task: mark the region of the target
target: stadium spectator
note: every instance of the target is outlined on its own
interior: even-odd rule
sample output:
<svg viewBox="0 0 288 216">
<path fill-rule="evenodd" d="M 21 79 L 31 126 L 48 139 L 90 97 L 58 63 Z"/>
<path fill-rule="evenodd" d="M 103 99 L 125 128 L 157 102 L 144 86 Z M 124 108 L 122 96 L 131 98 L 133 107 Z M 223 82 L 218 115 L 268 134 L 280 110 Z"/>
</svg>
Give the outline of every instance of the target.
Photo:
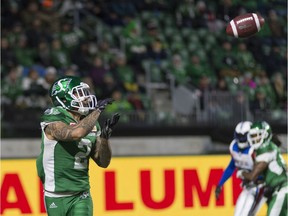
<svg viewBox="0 0 288 216">
<path fill-rule="evenodd" d="M 72 24 L 69 22 L 64 20 L 61 26 L 61 30 L 54 35 L 54 37 L 59 38 L 64 48 L 67 52 L 71 52 L 80 44 L 81 40 L 82 42 L 85 38 L 84 32 L 81 29 L 77 28 L 73 28 Z"/>
<path fill-rule="evenodd" d="M 147 98 L 141 94 L 138 90 L 136 90 L 128 92 L 127 97 L 128 102 L 131 104 L 136 113 L 137 117 L 141 120 L 145 120 L 145 116 L 147 115 L 145 111 L 147 111 L 150 106 L 149 105 L 149 100 L 147 100 Z"/>
<path fill-rule="evenodd" d="M 40 77 L 38 71 L 32 68 L 29 71 L 27 76 L 23 78 L 22 84 L 24 99 L 24 104 L 28 107 L 32 107 L 43 108 L 47 106 L 47 102 L 46 97 L 48 93 L 46 89 L 45 88 L 45 82 L 44 78 Z"/>
<path fill-rule="evenodd" d="M 281 50 L 279 46 L 275 45 L 273 45 L 271 50 L 269 54 L 265 59 L 265 62 L 262 63 L 266 66 L 266 70 L 267 72 L 269 77 L 271 78 L 274 73 L 277 72 L 282 72 L 286 71 L 287 63 L 287 59 L 281 54 Z"/>
<path fill-rule="evenodd" d="M 117 26 L 123 26 L 124 24 L 123 20 L 119 16 L 116 12 L 112 11 L 108 11 L 108 12 L 104 18 L 103 17 L 104 24 L 105 22 L 108 26 L 112 27 Z"/>
<path fill-rule="evenodd" d="M 40 41 L 38 45 L 36 54 L 35 58 L 35 62 L 42 65 L 46 67 L 50 65 L 51 65 L 51 50 L 49 44 L 45 41 Z"/>
<path fill-rule="evenodd" d="M 233 46 L 231 42 L 227 40 L 223 40 L 225 41 L 222 41 L 221 46 L 213 50 L 212 55 L 212 62 L 213 66 L 215 69 L 217 76 L 227 76 L 234 77 L 239 75 L 238 67 L 238 64 L 235 52 L 233 50 Z"/>
<path fill-rule="evenodd" d="M 47 67 L 45 71 L 44 80 L 45 81 L 43 87 L 44 85 L 44 87 L 47 91 L 47 93 L 54 82 L 55 82 L 58 77 L 56 68 L 55 68 L 52 66 L 48 67 Z"/>
<path fill-rule="evenodd" d="M 141 37 L 141 28 L 140 24 L 136 21 L 134 20 L 130 20 L 128 24 L 126 25 L 124 29 L 123 36 L 125 37 L 126 49 L 127 58 L 128 62 L 137 68 L 141 65 L 141 61 L 146 58 L 147 51 L 147 47 L 145 43 L 144 38 Z"/>
<path fill-rule="evenodd" d="M 257 88 L 261 88 L 260 87 L 264 90 L 266 95 L 267 95 L 267 100 L 268 98 L 270 105 L 271 103 L 271 108 L 276 108 L 276 97 L 269 79 L 265 71 L 261 71 L 256 78 Z"/>
<path fill-rule="evenodd" d="M 17 61 L 16 56 L 14 50 L 13 50 L 11 45 L 6 37 L 1 37 L 1 62 L 3 73 L 0 74 L 4 75 L 2 74 L 7 73 L 8 68 L 11 67 L 15 66 L 17 65 Z"/>
<path fill-rule="evenodd" d="M 279 108 L 284 110 L 287 109 L 287 87 L 284 79 L 281 73 L 275 73 L 272 78 L 272 88 L 274 92 L 275 96 L 276 104 L 276 108 Z"/>
<path fill-rule="evenodd" d="M 218 18 L 217 17 L 215 13 L 215 11 L 211 11 L 207 19 L 207 27 L 212 34 L 216 33 L 220 33 L 222 32 L 226 25 L 224 21 Z"/>
<path fill-rule="evenodd" d="M 62 47 L 62 43 L 59 39 L 55 39 L 52 41 L 51 50 L 51 64 L 58 68 L 62 68 L 67 67 L 70 65 L 70 57 L 67 53 L 66 50 Z"/>
<path fill-rule="evenodd" d="M 216 79 L 214 71 L 213 72 L 209 65 L 210 64 L 206 64 L 202 63 L 198 55 L 197 54 L 193 54 L 190 58 L 190 60 L 186 66 L 187 74 L 190 78 L 192 83 L 194 86 L 198 86 L 199 82 L 200 78 L 201 80 L 202 75 L 204 75 L 208 76 L 211 80 L 211 81 Z"/>
<path fill-rule="evenodd" d="M 121 92 L 124 91 L 123 86 L 116 81 L 114 77 L 111 73 L 106 73 L 103 79 L 103 87 L 101 89 L 97 88 L 97 96 L 98 94 L 100 99 L 101 98 L 111 97 L 113 92 L 117 89 L 118 90 L 119 88 Z"/>
<path fill-rule="evenodd" d="M 135 16 L 137 11 L 134 4 L 134 1 L 129 1 L 130 0 L 126 1 L 111 1 L 107 6 L 109 11 L 113 11 L 114 12 L 121 17 L 127 16 L 131 17 Z"/>
<path fill-rule="evenodd" d="M 138 89 L 137 78 L 135 73 L 134 72 L 132 67 L 128 64 L 127 65 L 126 55 L 123 53 L 118 53 L 115 59 L 115 66 L 112 70 L 112 72 L 115 78 L 119 83 L 119 84 L 123 86 L 123 89 L 128 92 L 128 91 L 132 91 L 136 89 Z"/>
<path fill-rule="evenodd" d="M 133 107 L 131 104 L 119 89 L 115 89 L 112 93 L 112 99 L 114 100 L 113 104 L 109 105 L 105 110 L 106 113 L 114 113 L 116 112 L 121 113 L 121 117 L 120 122 L 129 122 L 129 117 L 127 114 L 135 109 Z"/>
<path fill-rule="evenodd" d="M 203 105 L 203 107 L 208 115 L 211 123 L 217 124 L 218 123 L 221 121 L 226 121 L 231 117 L 232 113 L 230 110 L 231 109 L 229 105 L 221 102 L 217 100 L 217 98 L 216 93 L 219 97 L 219 92 L 211 92 L 212 97 L 211 98 L 205 105 L 207 105 L 204 107 Z M 201 100 L 203 100 L 205 96 L 205 92 L 201 99 L 200 97 Z M 220 94 L 221 96 L 221 93 Z"/>
<path fill-rule="evenodd" d="M 51 11 L 51 13 L 47 14 L 46 13 L 45 9 L 41 7 L 41 5 L 36 1 L 30 1 L 26 4 L 28 5 L 22 9 L 24 10 L 21 10 L 21 19 L 23 23 L 25 28 L 29 28 L 32 24 L 34 20 L 40 20 L 40 22 L 44 22 L 44 24 L 42 25 L 46 26 L 46 28 L 50 29 L 50 25 L 54 25 L 58 23 L 59 22 L 57 18 L 57 12 L 55 11 Z"/>
<path fill-rule="evenodd" d="M 110 46 L 112 45 L 106 40 L 99 40 L 97 44 L 98 49 L 97 51 L 97 55 L 102 58 L 104 65 L 105 69 L 107 69 L 109 70 L 111 65 L 113 65 L 113 61 L 115 53 L 120 52 L 120 50 Z"/>
<path fill-rule="evenodd" d="M 174 76 L 176 83 L 180 85 L 183 84 L 187 84 L 192 79 L 187 75 L 186 64 L 186 63 L 179 54 L 174 54 L 172 57 L 172 59 L 170 65 L 168 69 L 169 73 Z"/>
<path fill-rule="evenodd" d="M 170 2 L 166 2 L 161 0 L 153 0 L 151 1 L 139 1 L 139 5 L 140 4 L 143 11 L 148 11 L 155 12 L 155 13 L 163 11 L 167 12 L 172 6 L 173 9 L 173 4 L 169 1 Z M 169 7 L 170 5 L 170 8 Z"/>
<path fill-rule="evenodd" d="M 25 67 L 29 67 L 33 65 L 36 55 L 36 50 L 29 47 L 27 43 L 27 39 L 25 35 L 23 35 L 19 37 L 16 47 L 14 48 L 15 56 L 17 60 L 17 62 Z"/>
<path fill-rule="evenodd" d="M 64 68 L 63 73 L 64 76 L 79 76 L 78 70 L 78 66 L 73 64 L 74 65 L 70 65 L 66 68 Z"/>
<path fill-rule="evenodd" d="M 41 19 L 41 12 L 39 8 L 39 4 L 35 1 L 30 1 L 25 9 L 21 11 L 21 20 L 22 20 L 25 27 L 30 27 L 35 19 Z"/>
<path fill-rule="evenodd" d="M 137 90 L 132 91 L 128 92 L 127 97 L 128 102 L 133 106 L 134 110 L 139 111 L 144 111 L 146 109 L 145 105 L 142 100 L 141 93 Z"/>
<path fill-rule="evenodd" d="M 256 62 L 253 55 L 252 54 L 247 48 L 247 46 L 245 42 L 240 42 L 238 45 L 238 50 L 237 48 L 236 54 L 237 64 L 238 68 L 242 73 L 248 70 L 251 70 L 255 68 L 256 66 Z"/>
<path fill-rule="evenodd" d="M 269 10 L 268 15 L 267 23 L 271 31 L 271 36 L 276 39 L 275 40 L 279 39 L 278 40 L 283 38 L 285 34 L 284 33 L 285 25 L 282 21 L 277 14 L 277 13 L 274 9 L 270 9 L 272 10 Z"/>
<path fill-rule="evenodd" d="M 27 41 L 26 32 L 25 34 L 25 29 L 23 28 L 23 24 L 21 22 L 17 22 L 13 27 L 12 31 L 9 31 L 7 34 L 7 39 L 9 40 L 10 44 L 13 44 L 14 45 L 18 43 L 18 41 L 22 38 L 26 38 Z M 31 46 L 31 48 L 29 47 L 31 50 L 32 48 Z M 27 45 L 28 47 L 28 44 Z"/>
<path fill-rule="evenodd" d="M 8 108 L 12 106 L 18 105 L 16 103 L 19 96 L 21 96 L 23 92 L 22 85 L 22 80 L 21 76 L 18 71 L 16 67 L 11 67 L 8 72 L 6 76 L 1 81 L 1 104 L 5 106 L 6 105 L 8 105 Z"/>
<path fill-rule="evenodd" d="M 195 15 L 196 15 L 193 22 L 193 28 L 198 29 L 204 28 L 206 29 L 208 28 L 207 24 L 208 18 L 211 14 L 211 13 L 207 7 L 206 2 L 201 0 L 198 0 L 196 4 L 196 8 Z"/>
<path fill-rule="evenodd" d="M 29 27 L 28 28 L 26 32 L 27 42 L 28 46 L 35 48 L 39 46 L 40 41 L 48 41 L 48 36 L 49 36 L 47 32 L 44 32 L 44 30 L 42 22 L 40 19 L 36 19 L 32 21 L 32 25 Z"/>
<path fill-rule="evenodd" d="M 11 30 L 20 19 L 21 21 L 20 11 L 21 7 L 15 2 L 13 1 L 3 1 L 1 5 L 1 19 L 2 29 L 6 29 Z M 3 32 L 2 33 L 3 35 Z"/>
<path fill-rule="evenodd" d="M 216 82 L 215 88 L 214 89 L 215 91 L 224 92 L 229 92 L 229 89 L 226 79 L 222 77 L 219 77 Z"/>
<path fill-rule="evenodd" d="M 244 119 L 252 119 L 252 117 L 249 108 L 249 100 L 247 96 L 244 92 L 241 91 L 237 91 L 239 92 L 236 92 L 234 100 L 232 102 L 232 107 L 231 109 L 235 118 L 234 119 L 239 122 L 243 120 Z"/>
<path fill-rule="evenodd" d="M 153 41 L 157 40 L 161 40 L 160 35 L 160 30 L 158 24 L 155 20 L 149 20 L 147 24 L 145 29 L 142 31 L 146 34 L 143 35 L 146 45 L 149 45 L 153 43 Z"/>
<path fill-rule="evenodd" d="M 177 24 L 182 27 L 192 27 L 193 25 L 194 19 L 196 15 L 195 16 L 196 10 L 195 1 L 191 0 L 186 0 L 181 4 L 179 4 L 176 10 L 176 12 Z"/>
<path fill-rule="evenodd" d="M 41 9 L 40 18 L 42 20 L 43 24 L 46 28 L 47 29 L 53 33 L 57 32 L 60 30 L 61 24 L 61 20 L 59 12 L 58 12 L 52 4 L 51 6 L 43 6 L 39 9 Z"/>
<path fill-rule="evenodd" d="M 238 10 L 238 8 L 234 1 L 230 0 L 221 0 L 217 5 L 216 12 L 217 16 L 220 20 L 224 20 L 227 23 L 235 17 L 239 15 Z"/>
<path fill-rule="evenodd" d="M 87 41 L 83 42 L 81 42 L 71 53 L 71 60 L 73 63 L 73 64 L 77 65 L 80 70 L 80 75 L 83 76 L 87 76 L 92 66 L 92 57 L 89 51 L 89 42 Z"/>
<path fill-rule="evenodd" d="M 246 71 L 242 77 L 241 85 L 239 86 L 239 90 L 240 90 L 244 91 L 246 95 L 247 95 L 250 100 L 254 98 L 255 90 L 257 86 L 257 84 L 254 80 L 253 74 L 249 71 Z"/>
<path fill-rule="evenodd" d="M 155 39 L 155 40 L 151 42 L 152 43 L 148 45 L 147 56 L 147 58 L 153 60 L 156 64 L 160 65 L 162 60 L 164 60 L 168 58 L 168 55 L 163 43 L 160 39 Z"/>
<path fill-rule="evenodd" d="M 88 75 L 92 78 L 93 84 L 96 87 L 101 89 L 103 87 L 104 83 L 104 76 L 109 72 L 104 66 L 102 58 L 99 56 L 95 56 L 93 60 L 91 70 L 90 70 Z"/>
<path fill-rule="evenodd" d="M 205 109 L 204 104 L 204 100 L 205 94 L 211 92 L 211 91 L 213 88 L 211 84 L 211 80 L 206 75 L 202 75 L 200 79 L 198 85 L 195 87 L 199 90 L 199 94 L 200 106 L 201 110 L 204 110 Z"/>
<path fill-rule="evenodd" d="M 272 105 L 269 99 L 266 94 L 265 90 L 261 87 L 260 87 L 256 89 L 254 99 L 251 100 L 250 105 L 250 109 L 252 114 L 256 117 L 260 115 L 261 115 L 259 118 L 262 116 L 262 117 L 266 114 L 270 112 L 272 109 Z"/>
</svg>

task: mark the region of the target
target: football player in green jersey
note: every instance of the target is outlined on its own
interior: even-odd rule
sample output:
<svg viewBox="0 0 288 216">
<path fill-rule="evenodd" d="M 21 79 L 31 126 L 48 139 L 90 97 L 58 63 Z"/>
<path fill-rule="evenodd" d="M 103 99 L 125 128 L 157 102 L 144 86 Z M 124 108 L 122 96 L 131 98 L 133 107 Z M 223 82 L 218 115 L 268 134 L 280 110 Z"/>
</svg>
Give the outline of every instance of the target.
<svg viewBox="0 0 288 216">
<path fill-rule="evenodd" d="M 89 190 L 90 186 L 88 173 L 89 167 L 89 159 L 92 158 L 98 166 L 105 168 L 109 165 L 111 158 L 111 150 L 109 142 L 113 127 L 118 121 L 120 116 L 115 113 L 111 119 L 107 119 L 102 130 L 97 120 L 101 113 L 107 105 L 112 103 L 113 100 L 109 98 L 97 102 L 96 96 L 90 94 L 88 85 L 82 82 L 80 78 L 70 76 L 66 76 L 57 80 L 51 87 L 50 92 L 50 96 L 54 106 L 44 112 L 41 121 L 42 137 L 41 152 L 36 161 L 38 175 L 43 183 L 45 205 L 48 215 L 53 216 L 93 216 L 93 205 Z"/>
<path fill-rule="evenodd" d="M 284 160 L 280 153 L 280 149 L 271 141 L 272 135 L 272 131 L 270 126 L 266 121 L 262 121 L 253 124 L 248 134 L 248 140 L 250 145 L 255 149 L 256 157 L 256 163 L 252 171 L 248 172 L 241 170 L 237 172 L 237 176 L 244 179 L 250 180 L 255 180 L 259 174 L 263 174 L 265 183 L 265 190 L 264 194 L 268 200 L 268 209 L 267 216 L 287 216 L 287 211 L 288 191 L 287 172 L 286 165 Z"/>
</svg>

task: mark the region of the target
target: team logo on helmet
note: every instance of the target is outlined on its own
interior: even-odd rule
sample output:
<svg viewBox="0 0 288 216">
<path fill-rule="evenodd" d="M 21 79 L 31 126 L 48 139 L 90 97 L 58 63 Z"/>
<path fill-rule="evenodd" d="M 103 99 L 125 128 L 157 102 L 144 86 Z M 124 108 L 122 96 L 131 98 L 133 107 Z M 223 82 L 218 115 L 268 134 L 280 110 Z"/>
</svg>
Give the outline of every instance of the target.
<svg viewBox="0 0 288 216">
<path fill-rule="evenodd" d="M 64 93 L 67 87 L 70 83 L 72 79 L 70 78 L 65 78 L 63 79 L 62 79 L 55 83 L 52 88 L 51 95 L 52 96 L 54 96 L 63 91 Z"/>
</svg>

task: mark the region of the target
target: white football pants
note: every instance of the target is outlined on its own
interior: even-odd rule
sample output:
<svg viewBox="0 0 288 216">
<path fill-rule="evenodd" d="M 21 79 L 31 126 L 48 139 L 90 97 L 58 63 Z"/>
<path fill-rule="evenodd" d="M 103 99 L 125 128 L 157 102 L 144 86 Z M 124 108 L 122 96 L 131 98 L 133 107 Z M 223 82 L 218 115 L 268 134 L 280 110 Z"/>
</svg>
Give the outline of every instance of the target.
<svg viewBox="0 0 288 216">
<path fill-rule="evenodd" d="M 266 200 L 265 196 L 264 198 L 263 195 L 263 190 L 264 190 L 262 186 L 256 186 L 254 187 L 250 187 L 248 188 L 244 187 L 237 200 L 234 213 L 234 216 L 254 216 L 258 212 L 260 208 Z"/>
</svg>

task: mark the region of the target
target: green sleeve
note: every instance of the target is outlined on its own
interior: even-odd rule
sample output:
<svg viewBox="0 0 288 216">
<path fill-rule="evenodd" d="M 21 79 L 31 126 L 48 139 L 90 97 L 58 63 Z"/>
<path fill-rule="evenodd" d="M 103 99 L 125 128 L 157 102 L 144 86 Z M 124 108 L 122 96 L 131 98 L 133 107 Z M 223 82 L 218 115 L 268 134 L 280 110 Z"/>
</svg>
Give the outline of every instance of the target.
<svg viewBox="0 0 288 216">
<path fill-rule="evenodd" d="M 72 122 L 76 123 L 76 122 L 73 118 L 65 109 L 58 107 L 52 107 L 54 108 L 50 108 L 45 111 L 41 118 L 41 121 L 44 122 L 48 123 L 51 122 L 60 121 L 65 123 L 68 124 Z"/>
</svg>

